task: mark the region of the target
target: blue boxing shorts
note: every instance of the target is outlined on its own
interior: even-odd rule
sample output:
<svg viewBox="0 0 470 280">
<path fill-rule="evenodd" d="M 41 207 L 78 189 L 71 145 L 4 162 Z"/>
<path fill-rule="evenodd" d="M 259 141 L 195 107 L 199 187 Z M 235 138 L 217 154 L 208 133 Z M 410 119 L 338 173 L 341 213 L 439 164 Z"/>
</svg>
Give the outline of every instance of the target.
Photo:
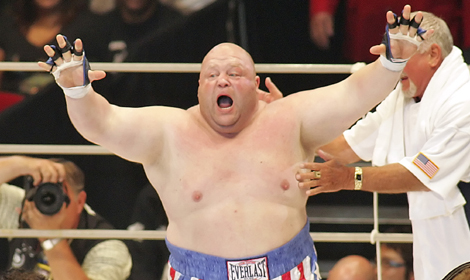
<svg viewBox="0 0 470 280">
<path fill-rule="evenodd" d="M 184 249 L 171 244 L 168 240 L 165 241 L 170 252 L 169 263 L 169 279 L 174 280 L 265 280 L 273 279 L 278 280 L 317 280 L 321 279 L 317 263 L 317 258 L 314 243 L 309 233 L 309 222 L 304 227 L 294 238 L 284 245 L 271 251 L 261 255 L 249 257 L 242 259 L 227 259 Z"/>
</svg>

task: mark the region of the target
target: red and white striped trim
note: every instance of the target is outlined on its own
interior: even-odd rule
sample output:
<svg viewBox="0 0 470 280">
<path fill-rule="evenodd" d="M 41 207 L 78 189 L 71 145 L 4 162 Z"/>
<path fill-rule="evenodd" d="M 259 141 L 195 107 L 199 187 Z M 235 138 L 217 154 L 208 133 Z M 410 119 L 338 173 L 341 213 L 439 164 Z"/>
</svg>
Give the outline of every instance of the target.
<svg viewBox="0 0 470 280">
<path fill-rule="evenodd" d="M 292 269 L 288 272 L 282 275 L 272 279 L 273 280 L 317 280 L 321 279 L 319 269 L 317 264 L 315 262 L 315 270 L 313 273 L 311 270 L 311 260 L 308 255 L 301 263 Z M 182 274 L 173 269 L 168 262 L 169 268 L 168 272 L 169 274 L 169 280 L 179 280 L 182 278 Z M 190 280 L 202 280 L 191 276 Z"/>
<path fill-rule="evenodd" d="M 315 278 L 315 276 L 312 272 L 310 262 L 311 264 L 311 260 L 309 256 L 307 256 L 301 263 L 286 273 L 273 279 L 274 280 L 316 280 L 321 278 Z M 318 267 L 317 264 L 316 267 Z"/>
</svg>

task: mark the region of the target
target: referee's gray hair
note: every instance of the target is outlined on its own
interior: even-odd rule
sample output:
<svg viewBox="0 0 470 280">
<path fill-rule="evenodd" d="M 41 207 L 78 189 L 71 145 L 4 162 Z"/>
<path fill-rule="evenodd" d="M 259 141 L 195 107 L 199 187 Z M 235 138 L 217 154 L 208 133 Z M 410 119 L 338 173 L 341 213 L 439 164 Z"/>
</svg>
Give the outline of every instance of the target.
<svg viewBox="0 0 470 280">
<path fill-rule="evenodd" d="M 452 50 L 453 46 L 453 40 L 452 35 L 445 21 L 439 17 L 429 12 L 422 12 L 423 16 L 423 20 L 420 26 L 423 29 L 427 30 L 434 29 L 434 33 L 419 46 L 418 52 L 422 53 L 428 50 L 432 44 L 436 44 L 440 46 L 442 51 L 442 57 L 444 58 L 448 56 Z M 411 19 L 416 15 L 416 12 L 411 13 Z"/>
</svg>

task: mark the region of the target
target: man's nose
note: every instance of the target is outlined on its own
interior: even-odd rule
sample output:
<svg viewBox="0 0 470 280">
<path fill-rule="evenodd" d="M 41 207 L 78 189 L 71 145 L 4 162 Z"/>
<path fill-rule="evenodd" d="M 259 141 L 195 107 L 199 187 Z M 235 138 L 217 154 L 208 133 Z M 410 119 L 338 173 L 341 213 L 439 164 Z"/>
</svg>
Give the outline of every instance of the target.
<svg viewBox="0 0 470 280">
<path fill-rule="evenodd" d="M 228 76 L 224 74 L 223 74 L 219 76 L 218 81 L 218 86 L 221 87 L 226 87 L 230 85 L 228 78 Z"/>
</svg>

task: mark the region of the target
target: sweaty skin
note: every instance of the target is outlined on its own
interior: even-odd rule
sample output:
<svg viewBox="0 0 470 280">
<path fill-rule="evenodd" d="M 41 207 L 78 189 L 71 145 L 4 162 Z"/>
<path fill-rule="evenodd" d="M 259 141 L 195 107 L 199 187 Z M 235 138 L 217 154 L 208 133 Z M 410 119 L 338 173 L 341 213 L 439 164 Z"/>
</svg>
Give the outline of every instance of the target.
<svg viewBox="0 0 470 280">
<path fill-rule="evenodd" d="M 283 245 L 297 235 L 307 222 L 306 207 L 307 196 L 304 190 L 298 189 L 295 177 L 301 162 L 311 161 L 315 150 L 332 140 L 382 100 L 393 89 L 401 73 L 386 70 L 378 60 L 368 65 L 341 82 L 327 87 L 292 94 L 268 105 L 258 97 L 260 79 L 256 74 L 251 56 L 240 47 L 229 43 L 216 45 L 206 56 L 201 65 L 198 94 L 199 104 L 187 110 L 160 106 L 137 108 L 125 108 L 111 105 L 91 88 L 83 98 L 77 99 L 66 97 L 68 113 L 75 127 L 87 139 L 126 159 L 143 164 L 146 174 L 161 198 L 169 220 L 167 235 L 168 241 L 179 247 L 225 258 L 240 258 L 261 254 Z M 62 72 L 58 83 L 66 87 L 74 86 L 73 77 L 79 80 L 83 75 L 81 69 Z M 101 79 L 106 75 L 101 71 L 89 71 L 90 81 Z M 410 50 L 406 44 L 398 46 L 400 52 Z M 383 46 L 374 49 L 376 54 L 385 52 Z M 58 40 L 60 47 L 64 39 L 59 35 Z M 48 55 L 54 55 L 46 46 L 45 50 Z M 82 47 L 81 41 L 77 40 L 76 46 Z M 64 55 L 65 60 L 72 58 Z M 45 70 L 50 68 L 42 64 Z M 61 64 L 60 58 L 56 63 Z"/>
<path fill-rule="evenodd" d="M 176 246 L 208 254 L 229 258 L 238 258 L 260 254 L 285 244 L 297 234 L 307 221 L 306 206 L 307 197 L 304 191 L 296 187 L 295 175 L 299 169 L 299 163 L 312 160 L 313 151 L 348 127 L 366 111 L 384 98 L 397 81 L 400 73 L 393 73 L 383 68 L 380 63 L 374 63 L 343 82 L 326 88 L 291 95 L 269 104 L 258 100 L 257 90 L 259 83 L 251 58 L 244 50 L 234 44 L 220 44 L 208 53 L 202 64 L 198 94 L 200 105 L 185 110 L 164 107 L 124 108 L 109 105 L 105 99 L 93 92 L 80 99 L 67 98 L 69 112 L 75 126 L 88 139 L 105 147 L 124 158 L 142 163 L 150 181 L 159 194 L 169 218 L 166 238 Z M 358 80 L 368 76 L 385 77 L 378 87 L 370 87 Z M 87 113 L 92 107 L 94 114 Z"/>
</svg>

